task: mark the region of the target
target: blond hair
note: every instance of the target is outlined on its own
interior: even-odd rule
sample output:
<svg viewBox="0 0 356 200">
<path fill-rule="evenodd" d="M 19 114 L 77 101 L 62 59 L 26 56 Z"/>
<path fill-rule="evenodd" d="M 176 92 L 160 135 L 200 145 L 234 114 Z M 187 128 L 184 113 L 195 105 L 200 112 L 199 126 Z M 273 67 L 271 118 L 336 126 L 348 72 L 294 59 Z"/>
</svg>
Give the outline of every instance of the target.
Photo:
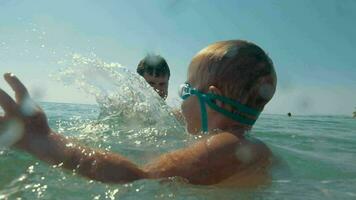
<svg viewBox="0 0 356 200">
<path fill-rule="evenodd" d="M 238 101 L 252 108 L 262 110 L 267 102 L 272 98 L 276 88 L 276 74 L 271 60 L 265 52 L 258 46 L 250 42 L 239 40 L 231 40 L 229 41 L 223 41 L 212 44 L 200 51 L 193 59 L 191 65 L 195 66 L 197 71 L 196 72 L 200 77 L 201 88 L 197 88 L 207 93 L 207 91 L 209 86 L 213 85 L 220 89 L 224 96 Z"/>
</svg>

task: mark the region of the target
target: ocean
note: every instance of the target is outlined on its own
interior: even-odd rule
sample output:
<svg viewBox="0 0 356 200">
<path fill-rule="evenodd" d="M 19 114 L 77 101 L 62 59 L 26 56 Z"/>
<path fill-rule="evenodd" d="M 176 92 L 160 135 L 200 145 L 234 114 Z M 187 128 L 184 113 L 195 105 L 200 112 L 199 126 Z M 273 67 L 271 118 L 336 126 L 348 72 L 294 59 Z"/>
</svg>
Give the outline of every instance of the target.
<svg viewBox="0 0 356 200">
<path fill-rule="evenodd" d="M 191 185 L 175 178 L 167 180 L 142 180 L 127 184 L 105 184 L 80 177 L 73 171 L 62 170 L 57 166 L 50 166 L 21 151 L 0 146 L 0 199 L 122 199 L 126 200 L 133 199 L 256 199 L 356 199 L 356 120 L 348 116 L 297 116 L 262 114 L 248 136 L 257 138 L 265 142 L 273 152 L 274 156 L 270 171 L 271 181 L 257 187 L 249 188 L 206 186 Z M 139 165 L 143 165 L 163 153 L 182 148 L 196 141 L 199 137 L 187 134 L 184 127 L 176 119 L 170 111 L 179 104 L 168 106 L 146 82 L 143 78 L 116 63 L 106 63 L 97 57 L 89 58 L 76 54 L 64 62 L 66 67 L 52 77 L 71 87 L 75 87 L 94 97 L 98 103 L 94 105 L 54 103 L 39 103 L 46 113 L 52 129 L 84 145 L 120 153 Z"/>
<path fill-rule="evenodd" d="M 142 180 L 127 184 L 105 184 L 83 178 L 70 171 L 59 169 L 55 166 L 50 166 L 23 152 L 13 149 L 1 148 L 0 153 L 0 199 L 147 199 L 313 199 L 356 199 L 356 120 L 348 116 L 294 116 L 262 114 L 260 118 L 249 135 L 265 142 L 272 150 L 274 157 L 270 172 L 271 182 L 252 188 L 221 188 L 213 186 L 203 186 L 191 185 L 175 179 L 167 180 Z M 139 116 L 128 118 L 118 113 L 111 119 L 104 118 L 98 119 L 100 108 L 96 105 L 69 104 L 57 103 L 40 103 L 47 114 L 51 127 L 58 132 L 74 139 L 78 142 L 94 148 L 101 148 L 121 153 L 141 165 L 155 157 L 159 154 L 183 147 L 188 143 L 193 142 L 195 138 L 185 133 L 184 129 L 173 117 L 165 116 L 163 120 L 145 120 L 141 122 L 136 120 Z"/>
</svg>

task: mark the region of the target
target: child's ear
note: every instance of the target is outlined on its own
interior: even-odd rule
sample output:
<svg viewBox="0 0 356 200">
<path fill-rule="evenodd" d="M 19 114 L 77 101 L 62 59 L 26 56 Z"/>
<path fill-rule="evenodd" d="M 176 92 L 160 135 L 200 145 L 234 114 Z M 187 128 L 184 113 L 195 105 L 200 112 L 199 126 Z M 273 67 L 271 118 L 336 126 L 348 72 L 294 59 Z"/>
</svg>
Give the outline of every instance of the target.
<svg viewBox="0 0 356 200">
<path fill-rule="evenodd" d="M 209 85 L 208 92 L 213 94 L 220 95 L 221 97 L 222 93 L 221 90 L 215 86 L 210 86 Z"/>
<path fill-rule="evenodd" d="M 211 93 L 217 95 L 222 96 L 222 93 L 220 89 L 214 86 L 209 86 L 208 91 L 208 93 Z M 223 106 L 223 102 L 219 101 L 220 100 L 215 100 L 214 102 L 217 106 L 221 107 Z"/>
</svg>

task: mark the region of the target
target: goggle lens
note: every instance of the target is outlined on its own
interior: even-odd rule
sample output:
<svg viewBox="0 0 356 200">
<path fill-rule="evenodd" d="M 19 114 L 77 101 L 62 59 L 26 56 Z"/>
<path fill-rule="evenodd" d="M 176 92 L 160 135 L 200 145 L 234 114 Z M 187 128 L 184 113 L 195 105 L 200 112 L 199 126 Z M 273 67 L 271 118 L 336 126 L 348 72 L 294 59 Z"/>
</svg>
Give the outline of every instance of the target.
<svg viewBox="0 0 356 200">
<path fill-rule="evenodd" d="M 184 100 L 188 98 L 190 95 L 191 97 L 191 88 L 189 84 L 185 83 L 185 84 L 180 85 L 178 92 L 178 95 Z"/>
</svg>

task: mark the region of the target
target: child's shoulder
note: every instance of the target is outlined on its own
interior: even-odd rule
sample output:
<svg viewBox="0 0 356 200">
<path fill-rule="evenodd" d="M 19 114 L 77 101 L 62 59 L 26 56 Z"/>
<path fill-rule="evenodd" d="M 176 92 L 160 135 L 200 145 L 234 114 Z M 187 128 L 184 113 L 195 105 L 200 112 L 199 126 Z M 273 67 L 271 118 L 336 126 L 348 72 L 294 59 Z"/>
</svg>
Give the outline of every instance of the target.
<svg viewBox="0 0 356 200">
<path fill-rule="evenodd" d="M 226 153 L 230 154 L 234 154 L 238 160 L 241 160 L 244 164 L 253 163 L 259 161 L 263 159 L 270 158 L 272 154 L 270 150 L 266 144 L 259 140 L 255 138 L 247 137 L 248 138 L 242 137 L 238 137 L 231 133 L 227 132 L 223 132 L 212 136 L 207 139 L 207 145 L 210 151 L 218 154 L 222 153 L 226 155 Z"/>
</svg>

